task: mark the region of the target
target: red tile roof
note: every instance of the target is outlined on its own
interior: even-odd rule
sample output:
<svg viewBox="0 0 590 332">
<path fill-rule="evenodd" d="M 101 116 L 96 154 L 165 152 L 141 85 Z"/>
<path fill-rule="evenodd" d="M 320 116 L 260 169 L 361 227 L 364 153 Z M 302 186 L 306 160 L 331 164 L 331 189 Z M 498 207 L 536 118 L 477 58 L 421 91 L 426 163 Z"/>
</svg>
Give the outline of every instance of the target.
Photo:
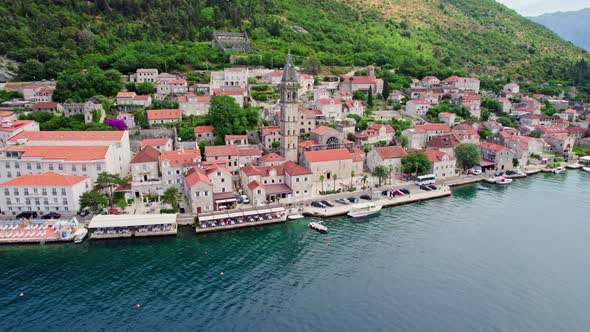
<svg viewBox="0 0 590 332">
<path fill-rule="evenodd" d="M 448 125 L 443 123 L 437 124 L 439 123 L 425 123 L 427 124 L 417 125 L 415 127 L 416 131 L 438 131 L 449 132 L 451 131 Z"/>
<path fill-rule="evenodd" d="M 10 152 L 23 152 L 22 157 L 25 158 L 36 158 L 73 161 L 88 161 L 105 159 L 109 149 L 109 146 L 38 146 L 16 145 L 6 147 L 1 151 Z"/>
<path fill-rule="evenodd" d="M 168 161 L 171 166 L 178 166 L 192 163 L 197 162 L 201 160 L 201 155 L 199 149 L 195 149 L 193 150 L 184 150 L 162 151 L 160 154 L 160 161 Z"/>
<path fill-rule="evenodd" d="M 283 166 L 286 173 L 292 176 L 309 175 L 313 173 L 309 170 L 301 166 L 296 163 L 291 161 L 288 161 L 281 166 Z"/>
<path fill-rule="evenodd" d="M 11 120 L 12 126 L 8 127 L 0 127 L 0 131 L 7 132 L 12 132 L 20 128 L 30 124 L 34 122 L 35 121 L 29 120 L 13 120 L 12 122 Z M 14 137 L 20 136 L 21 133 L 26 132 L 28 133 L 30 131 L 24 131 L 18 134 L 17 134 L 9 139 L 9 141 L 12 141 Z"/>
<path fill-rule="evenodd" d="M 238 154 L 238 147 L 235 145 L 222 145 L 218 146 L 205 146 L 205 154 L 207 158 L 213 157 L 230 156 L 237 156 Z"/>
<path fill-rule="evenodd" d="M 84 176 L 60 174 L 53 172 L 45 172 L 45 173 L 20 176 L 7 181 L 1 184 L 0 185 L 4 187 L 11 186 L 20 186 L 33 187 L 50 186 L 69 187 L 86 180 L 89 177 Z"/>
<path fill-rule="evenodd" d="M 10 117 L 14 115 L 15 113 L 12 111 L 0 111 L 0 117 Z"/>
<path fill-rule="evenodd" d="M 36 102 L 31 108 L 36 110 L 39 109 L 56 109 L 59 104 L 60 103 L 54 102 Z"/>
<path fill-rule="evenodd" d="M 225 139 L 228 140 L 240 140 L 247 139 L 247 135 L 225 135 Z"/>
<path fill-rule="evenodd" d="M 449 160 L 455 160 L 455 157 L 453 157 L 437 149 L 427 149 L 422 152 L 428 157 L 428 159 L 433 163 L 435 163 L 443 161 L 443 156 L 448 156 Z"/>
<path fill-rule="evenodd" d="M 379 156 L 383 159 L 394 159 L 401 158 L 407 155 L 407 154 L 406 150 L 399 146 L 387 146 L 385 147 L 377 147 L 374 149 Z"/>
<path fill-rule="evenodd" d="M 262 185 L 258 182 L 254 180 L 255 181 L 251 181 L 248 185 L 249 189 L 252 190 L 259 187 L 262 187 Z"/>
<path fill-rule="evenodd" d="M 136 94 L 135 92 L 118 92 L 116 98 L 133 98 L 137 95 Z"/>
<path fill-rule="evenodd" d="M 339 99 L 331 98 L 321 98 L 323 99 L 319 99 L 319 101 L 322 105 L 333 104 L 341 104 L 341 101 Z"/>
<path fill-rule="evenodd" d="M 209 185 L 213 185 L 211 181 L 208 177 L 202 170 L 196 168 L 192 168 L 186 173 L 185 178 L 185 180 L 189 187 L 193 186 L 199 182 L 203 182 Z"/>
<path fill-rule="evenodd" d="M 268 153 L 260 158 L 261 161 L 266 162 L 281 161 L 285 161 L 286 159 L 279 155 L 275 153 Z"/>
<path fill-rule="evenodd" d="M 278 126 L 269 126 L 265 127 L 262 127 L 261 129 L 262 135 L 271 135 L 280 132 L 280 127 Z"/>
<path fill-rule="evenodd" d="M 262 151 L 259 149 L 255 147 L 250 147 L 252 148 L 239 148 L 238 151 L 239 156 L 258 156 L 262 155 Z"/>
<path fill-rule="evenodd" d="M 303 141 L 298 144 L 298 147 L 305 148 L 310 146 L 317 145 L 318 143 L 317 141 L 313 140 L 305 140 L 307 141 Z"/>
<path fill-rule="evenodd" d="M 197 126 L 194 128 L 194 132 L 195 134 L 200 133 L 212 133 L 214 129 L 214 127 L 212 126 Z"/>
<path fill-rule="evenodd" d="M 160 153 L 160 151 L 151 146 L 148 145 L 141 150 L 137 153 L 135 155 L 132 159 L 131 162 L 132 164 L 136 163 L 157 162 L 159 161 Z"/>
<path fill-rule="evenodd" d="M 421 105 L 430 105 L 430 102 L 428 100 L 420 99 L 413 99 L 409 101 L 408 100 L 408 104 L 410 102 L 414 104 Z"/>
<path fill-rule="evenodd" d="M 311 131 L 311 133 L 318 135 L 323 135 L 328 134 L 326 133 L 336 130 L 330 127 L 324 126 L 319 126 Z"/>
<path fill-rule="evenodd" d="M 460 144 L 460 143 L 456 136 L 452 134 L 447 134 L 445 135 L 437 136 L 432 138 L 427 144 L 427 148 L 434 148 L 438 149 L 445 148 L 453 148 Z"/>
<path fill-rule="evenodd" d="M 506 149 L 506 147 L 497 144 L 486 142 L 482 142 L 480 145 L 481 148 L 484 149 L 496 152 L 500 152 Z"/>
<path fill-rule="evenodd" d="M 121 141 L 126 131 L 23 131 L 9 139 L 11 141 L 16 141 L 20 139 L 27 139 L 30 141 Z"/>
<path fill-rule="evenodd" d="M 315 151 L 305 151 L 304 154 L 305 159 L 310 163 L 332 161 L 353 159 L 353 157 L 349 150 L 345 148 L 340 149 L 335 149 Z"/>
<path fill-rule="evenodd" d="M 220 89 L 217 89 L 213 90 L 213 94 L 214 96 L 223 95 L 229 95 L 227 96 L 235 95 L 239 95 L 243 96 L 246 95 L 246 90 L 241 88 L 224 88 Z"/>
<path fill-rule="evenodd" d="M 182 115 L 182 111 L 179 109 L 161 109 L 157 110 L 148 110 L 147 113 L 147 117 L 148 121 L 151 120 L 180 120 Z"/>
</svg>

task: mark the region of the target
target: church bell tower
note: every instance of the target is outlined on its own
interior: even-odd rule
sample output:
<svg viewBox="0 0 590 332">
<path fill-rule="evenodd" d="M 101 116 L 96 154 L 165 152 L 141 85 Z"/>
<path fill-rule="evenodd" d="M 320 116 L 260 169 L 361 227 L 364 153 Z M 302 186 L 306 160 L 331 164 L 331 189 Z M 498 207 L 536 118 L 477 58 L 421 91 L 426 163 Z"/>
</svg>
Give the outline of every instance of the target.
<svg viewBox="0 0 590 332">
<path fill-rule="evenodd" d="M 285 64 L 282 78 L 279 84 L 280 100 L 280 124 L 281 146 L 281 154 L 286 160 L 298 162 L 298 152 L 297 154 L 299 130 L 298 121 L 298 93 L 299 87 L 297 73 L 294 67 L 292 57 L 289 51 Z"/>
</svg>

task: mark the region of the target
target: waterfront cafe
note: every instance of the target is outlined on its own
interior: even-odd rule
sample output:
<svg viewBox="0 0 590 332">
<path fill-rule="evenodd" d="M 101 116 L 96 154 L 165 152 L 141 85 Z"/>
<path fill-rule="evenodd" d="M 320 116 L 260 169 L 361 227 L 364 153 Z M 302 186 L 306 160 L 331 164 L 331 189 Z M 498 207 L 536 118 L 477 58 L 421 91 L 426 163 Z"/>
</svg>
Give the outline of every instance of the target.
<svg viewBox="0 0 590 332">
<path fill-rule="evenodd" d="M 79 227 L 79 224 L 76 218 L 56 220 L 38 219 L 23 219 L 16 220 L 0 221 L 0 244 L 7 243 L 35 243 L 52 242 L 69 241 L 73 240 L 74 234 Z"/>
<path fill-rule="evenodd" d="M 271 205 L 257 206 L 249 208 L 219 211 L 208 213 L 199 214 L 198 218 L 199 224 L 197 228 L 197 232 L 212 229 L 235 228 L 253 226 L 263 224 L 277 223 L 286 221 L 286 217 L 287 215 L 285 207 L 279 204 L 275 204 Z"/>
<path fill-rule="evenodd" d="M 91 233 L 90 237 L 94 239 L 126 238 L 137 237 L 176 235 L 177 231 L 176 214 L 145 214 L 141 215 L 97 215 L 93 217 L 88 227 Z"/>
<path fill-rule="evenodd" d="M 579 158 L 579 163 L 585 166 L 590 166 L 590 156 L 584 156 Z"/>
</svg>

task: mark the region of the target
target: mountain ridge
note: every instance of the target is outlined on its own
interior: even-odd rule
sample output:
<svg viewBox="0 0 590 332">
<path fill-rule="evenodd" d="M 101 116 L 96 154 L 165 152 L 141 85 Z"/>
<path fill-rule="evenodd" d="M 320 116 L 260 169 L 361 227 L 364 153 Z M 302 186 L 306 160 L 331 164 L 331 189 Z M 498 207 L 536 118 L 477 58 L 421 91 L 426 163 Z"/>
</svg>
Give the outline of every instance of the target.
<svg viewBox="0 0 590 332">
<path fill-rule="evenodd" d="M 575 45 L 584 49 L 590 52 L 590 7 L 575 11 L 562 11 L 551 13 L 547 13 L 539 16 L 527 17 L 531 20 L 548 28 L 564 39 L 570 41 Z M 572 24 L 573 21 L 577 24 Z"/>
</svg>

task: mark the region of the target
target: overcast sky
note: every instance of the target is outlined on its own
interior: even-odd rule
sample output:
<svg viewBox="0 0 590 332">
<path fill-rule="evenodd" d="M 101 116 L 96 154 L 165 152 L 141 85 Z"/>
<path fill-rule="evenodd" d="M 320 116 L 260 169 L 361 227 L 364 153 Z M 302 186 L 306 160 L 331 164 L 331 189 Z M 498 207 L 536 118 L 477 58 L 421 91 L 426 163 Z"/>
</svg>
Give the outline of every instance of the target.
<svg viewBox="0 0 590 332">
<path fill-rule="evenodd" d="M 527 16 L 537 16 L 546 13 L 561 11 L 571 11 L 586 8 L 590 8 L 590 0 L 496 0 L 499 2 L 515 10 L 522 15 Z"/>
</svg>

